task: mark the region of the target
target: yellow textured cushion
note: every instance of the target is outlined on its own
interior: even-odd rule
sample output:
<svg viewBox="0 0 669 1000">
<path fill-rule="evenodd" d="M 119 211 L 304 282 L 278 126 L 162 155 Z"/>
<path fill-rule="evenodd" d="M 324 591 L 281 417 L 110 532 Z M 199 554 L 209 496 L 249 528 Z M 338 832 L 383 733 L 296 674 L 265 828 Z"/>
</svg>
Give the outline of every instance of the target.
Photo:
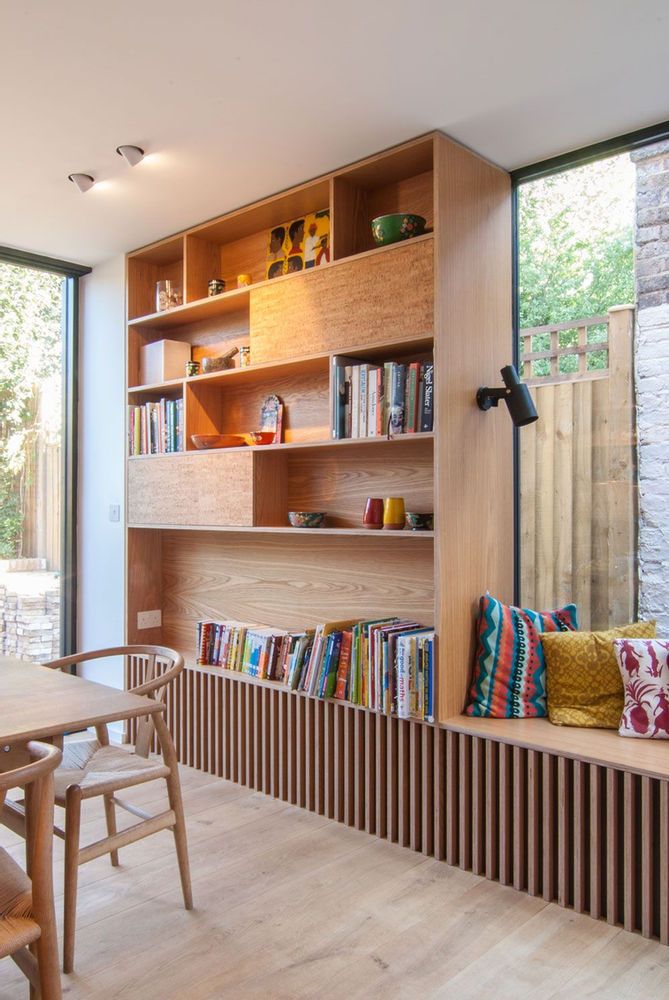
<svg viewBox="0 0 669 1000">
<path fill-rule="evenodd" d="M 568 632 L 544 633 L 541 637 L 546 664 L 547 707 L 550 722 L 557 725 L 618 729 L 624 705 L 624 690 L 612 642 L 619 638 L 654 638 L 656 633 L 655 622 L 640 622 L 599 632 Z"/>
</svg>

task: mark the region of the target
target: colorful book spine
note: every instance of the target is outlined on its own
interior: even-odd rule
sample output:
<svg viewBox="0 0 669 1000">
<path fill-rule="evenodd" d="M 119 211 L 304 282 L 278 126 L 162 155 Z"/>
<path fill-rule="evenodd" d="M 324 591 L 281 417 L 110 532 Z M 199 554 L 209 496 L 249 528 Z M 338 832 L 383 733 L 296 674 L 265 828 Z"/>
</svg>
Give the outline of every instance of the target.
<svg viewBox="0 0 669 1000">
<path fill-rule="evenodd" d="M 433 419 L 434 415 L 433 411 L 434 369 L 434 363 L 425 363 L 423 380 L 424 384 L 422 407 L 421 407 L 419 428 L 421 432 L 431 432 L 433 429 Z"/>
<path fill-rule="evenodd" d="M 337 675 L 334 697 L 340 700 L 345 700 L 347 696 L 347 690 L 349 682 L 349 673 L 351 664 L 352 630 L 347 629 L 342 632 L 341 648 L 340 653 Z"/>
</svg>

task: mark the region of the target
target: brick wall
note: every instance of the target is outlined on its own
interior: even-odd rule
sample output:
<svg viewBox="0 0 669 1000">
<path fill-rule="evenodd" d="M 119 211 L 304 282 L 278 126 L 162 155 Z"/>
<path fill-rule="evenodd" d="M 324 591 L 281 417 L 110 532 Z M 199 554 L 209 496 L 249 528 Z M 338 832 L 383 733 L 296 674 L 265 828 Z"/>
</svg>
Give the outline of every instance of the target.
<svg viewBox="0 0 669 1000">
<path fill-rule="evenodd" d="M 635 251 L 638 308 L 636 358 L 636 377 L 639 477 L 639 519 L 640 617 L 656 617 L 660 636 L 669 637 L 669 141 L 664 141 L 632 154 L 637 176 Z"/>
</svg>

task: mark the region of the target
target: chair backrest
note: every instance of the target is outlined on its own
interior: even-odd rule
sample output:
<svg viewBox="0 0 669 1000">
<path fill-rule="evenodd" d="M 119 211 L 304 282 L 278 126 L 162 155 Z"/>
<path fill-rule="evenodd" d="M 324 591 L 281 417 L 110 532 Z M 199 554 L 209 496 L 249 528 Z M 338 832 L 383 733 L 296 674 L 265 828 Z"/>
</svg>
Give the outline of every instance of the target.
<svg viewBox="0 0 669 1000">
<path fill-rule="evenodd" d="M 128 645 L 78 653 L 45 663 L 44 666 L 54 669 L 66 669 L 71 666 L 97 659 L 118 656 L 133 657 L 146 662 L 144 668 L 140 670 L 141 682 L 127 689 L 136 694 L 148 696 L 155 700 L 160 700 L 160 696 L 165 688 L 172 683 L 184 667 L 184 660 L 180 653 L 171 648 L 157 645 Z M 147 758 L 151 747 L 155 728 L 152 715 L 137 719 L 135 752 Z"/>
<path fill-rule="evenodd" d="M 62 753 L 57 747 L 36 741 L 30 741 L 25 748 L 0 748 L 0 811 L 4 802 L 7 790 L 17 787 L 31 784 L 52 773 L 59 765 L 62 759 Z M 8 770 L 5 766 L 5 762 L 12 765 Z"/>
</svg>

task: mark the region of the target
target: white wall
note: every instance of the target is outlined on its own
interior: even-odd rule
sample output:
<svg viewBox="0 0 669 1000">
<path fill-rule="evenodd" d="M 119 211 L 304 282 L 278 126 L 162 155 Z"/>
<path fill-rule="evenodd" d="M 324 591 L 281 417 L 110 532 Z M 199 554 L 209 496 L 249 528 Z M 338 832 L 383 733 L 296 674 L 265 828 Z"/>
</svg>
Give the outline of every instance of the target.
<svg viewBox="0 0 669 1000">
<path fill-rule="evenodd" d="M 79 421 L 78 610 L 78 649 L 83 650 L 113 646 L 123 643 L 124 579 L 124 477 L 125 437 L 124 258 L 119 256 L 99 265 L 81 281 L 80 316 Z M 121 687 L 123 682 L 121 662 L 104 660 L 82 668 L 83 676 Z M 109 509 L 113 503 L 121 506 L 121 521 L 110 522 Z"/>
</svg>

